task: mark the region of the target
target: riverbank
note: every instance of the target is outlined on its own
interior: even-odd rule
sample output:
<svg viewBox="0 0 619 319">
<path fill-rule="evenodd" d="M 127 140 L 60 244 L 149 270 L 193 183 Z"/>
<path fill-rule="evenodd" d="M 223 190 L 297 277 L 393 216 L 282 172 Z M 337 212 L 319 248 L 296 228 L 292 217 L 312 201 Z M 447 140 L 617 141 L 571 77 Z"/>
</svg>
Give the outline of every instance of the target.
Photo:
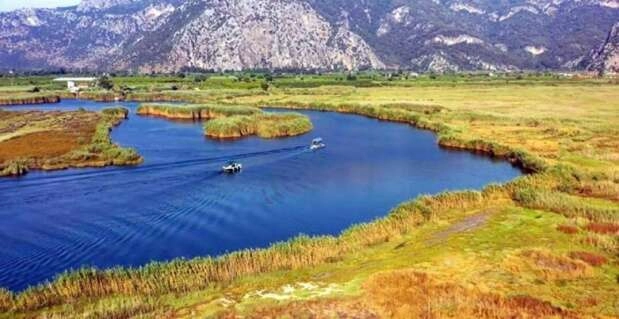
<svg viewBox="0 0 619 319">
<path fill-rule="evenodd" d="M 113 127 L 120 124 L 128 115 L 128 110 L 121 108 L 107 108 L 98 113 L 85 111 L 62 112 L 58 111 L 43 112 L 39 111 L 0 111 L 0 164 L 0 176 L 20 176 L 31 170 L 56 170 L 69 168 L 92 167 L 102 167 L 112 165 L 136 165 L 142 162 L 142 158 L 134 150 L 120 147 L 114 144 L 111 140 L 109 134 Z"/>
<path fill-rule="evenodd" d="M 22 105 L 33 104 L 43 104 L 56 103 L 60 102 L 60 96 L 53 94 L 39 94 L 35 93 L 29 94 L 24 93 L 14 94 L 10 94 L 2 93 L 0 96 L 0 106 Z"/>
<path fill-rule="evenodd" d="M 387 88 L 355 89 L 341 93 L 336 90 L 289 90 L 256 96 L 244 96 L 220 101 L 251 106 L 289 106 L 352 112 L 356 106 L 360 114 L 385 120 L 402 121 L 438 132 L 444 145 L 516 159 L 535 173 L 502 185 L 491 185 L 480 191 L 453 192 L 421 197 L 398 206 L 386 216 L 371 223 L 352 226 L 339 236 L 298 237 L 265 249 L 240 251 L 216 258 L 200 258 L 148 265 L 137 269 L 83 270 L 63 275 L 49 285 L 41 285 L 16 295 L 6 292 L 0 295 L 0 307 L 11 317 L 27 316 L 44 312 L 66 317 L 95 312 L 100 318 L 116 315 L 159 317 L 169 314 L 178 317 L 251 315 L 298 316 L 310 311 L 318 316 L 345 313 L 360 316 L 392 316 L 405 313 L 441 317 L 463 315 L 488 318 L 528 314 L 532 316 L 616 316 L 617 233 L 619 225 L 619 161 L 617 133 L 619 101 L 616 85 L 572 87 L 536 86 L 527 87 L 465 88 L 454 87 L 421 89 Z M 437 110 L 427 110 L 429 104 Z"/>
</svg>

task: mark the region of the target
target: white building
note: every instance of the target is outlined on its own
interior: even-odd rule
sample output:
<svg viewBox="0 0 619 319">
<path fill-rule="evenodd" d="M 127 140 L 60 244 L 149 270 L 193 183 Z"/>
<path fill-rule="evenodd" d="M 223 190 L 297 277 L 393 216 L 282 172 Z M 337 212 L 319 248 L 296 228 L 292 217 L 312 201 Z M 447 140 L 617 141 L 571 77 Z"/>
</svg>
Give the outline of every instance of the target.
<svg viewBox="0 0 619 319">
<path fill-rule="evenodd" d="M 57 78 L 52 81 L 59 82 L 66 82 L 67 84 L 67 89 L 72 93 L 76 93 L 80 91 L 82 89 L 90 87 L 91 84 L 97 80 L 96 78 L 92 77 L 60 77 L 62 78 Z"/>
</svg>

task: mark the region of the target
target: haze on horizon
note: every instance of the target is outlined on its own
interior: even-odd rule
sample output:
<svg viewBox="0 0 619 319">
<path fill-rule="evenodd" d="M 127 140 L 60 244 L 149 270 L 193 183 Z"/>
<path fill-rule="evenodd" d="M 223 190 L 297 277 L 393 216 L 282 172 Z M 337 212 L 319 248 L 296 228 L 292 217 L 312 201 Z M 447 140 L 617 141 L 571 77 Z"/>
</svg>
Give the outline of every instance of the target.
<svg viewBox="0 0 619 319">
<path fill-rule="evenodd" d="M 79 0 L 32 0 L 24 1 L 4 0 L 0 0 L 0 12 L 7 11 L 11 11 L 24 8 L 47 8 L 64 7 L 76 5 L 81 1 Z"/>
</svg>

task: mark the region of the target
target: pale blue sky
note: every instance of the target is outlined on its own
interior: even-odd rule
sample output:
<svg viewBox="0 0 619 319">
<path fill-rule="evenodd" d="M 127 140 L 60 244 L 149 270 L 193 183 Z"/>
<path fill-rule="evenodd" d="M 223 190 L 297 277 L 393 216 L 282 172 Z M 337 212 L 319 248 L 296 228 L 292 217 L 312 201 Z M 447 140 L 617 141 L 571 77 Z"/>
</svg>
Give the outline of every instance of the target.
<svg viewBox="0 0 619 319">
<path fill-rule="evenodd" d="M 70 6 L 78 4 L 81 0 L 0 0 L 0 11 L 9 11 L 21 8 L 29 7 L 46 8 L 61 7 L 66 6 Z"/>
</svg>

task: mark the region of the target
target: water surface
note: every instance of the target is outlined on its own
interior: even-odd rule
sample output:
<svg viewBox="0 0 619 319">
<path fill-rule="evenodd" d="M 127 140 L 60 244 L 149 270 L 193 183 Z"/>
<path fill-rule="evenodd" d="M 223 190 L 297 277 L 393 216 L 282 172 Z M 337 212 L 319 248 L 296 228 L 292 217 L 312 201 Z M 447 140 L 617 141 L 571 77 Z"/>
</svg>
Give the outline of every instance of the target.
<svg viewBox="0 0 619 319">
<path fill-rule="evenodd" d="M 201 124 L 171 121 L 135 115 L 136 103 L 116 103 L 132 109 L 131 118 L 113 130 L 112 139 L 119 144 L 136 148 L 146 161 L 141 166 L 67 170 L 54 172 L 32 172 L 20 179 L 0 179 L 0 287 L 18 290 L 46 280 L 63 271 L 84 266 L 109 267 L 118 265 L 137 266 L 153 261 L 219 254 L 238 249 L 262 247 L 300 234 L 336 234 L 353 223 L 366 222 L 384 215 L 397 204 L 421 194 L 480 187 L 491 182 L 505 182 L 522 173 L 511 165 L 466 152 L 444 150 L 438 147 L 434 134 L 402 124 L 383 122 L 359 116 L 317 112 L 301 112 L 310 116 L 315 128 L 311 133 L 297 137 L 269 140 L 253 137 L 232 141 L 214 141 L 203 137 Z M 98 109 L 111 105 L 88 101 L 66 100 L 58 104 L 12 107 L 8 110 L 39 109 Z M 242 173 L 230 176 L 219 173 L 220 166 L 231 157 L 245 165 Z M 308 151 L 306 147 L 314 136 L 322 136 L 328 148 L 315 152 Z"/>
</svg>

